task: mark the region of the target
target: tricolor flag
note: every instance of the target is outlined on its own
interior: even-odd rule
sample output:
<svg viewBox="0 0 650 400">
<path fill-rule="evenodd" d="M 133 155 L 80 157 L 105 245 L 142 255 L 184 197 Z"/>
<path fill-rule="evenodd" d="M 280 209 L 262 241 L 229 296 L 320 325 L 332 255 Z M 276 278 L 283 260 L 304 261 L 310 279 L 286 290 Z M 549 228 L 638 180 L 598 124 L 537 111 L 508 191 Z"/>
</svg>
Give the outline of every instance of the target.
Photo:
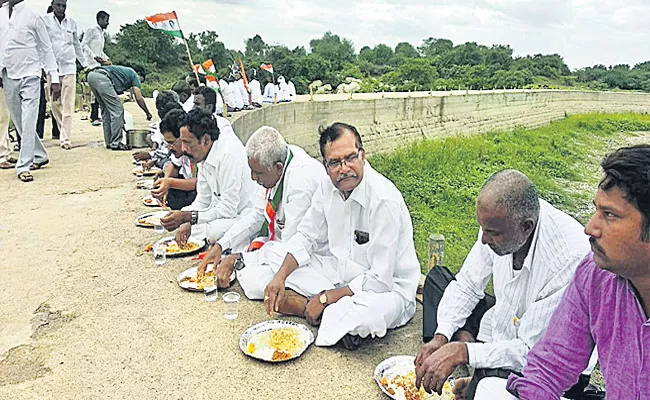
<svg viewBox="0 0 650 400">
<path fill-rule="evenodd" d="M 216 73 L 216 69 L 212 60 L 210 59 L 209 59 L 202 64 L 203 68 L 210 73 Z"/>
<path fill-rule="evenodd" d="M 267 71 L 273 74 L 274 72 L 272 64 L 261 64 L 260 69 Z"/>
<path fill-rule="evenodd" d="M 158 29 L 169 35 L 174 37 L 183 38 L 183 35 L 178 22 L 178 18 L 174 10 L 169 13 L 164 13 L 158 14 L 145 18 L 149 26 L 154 29 Z"/>
<path fill-rule="evenodd" d="M 205 75 L 206 74 L 204 69 L 203 68 L 200 64 L 197 64 L 193 66 L 193 68 L 194 72 Z"/>
</svg>

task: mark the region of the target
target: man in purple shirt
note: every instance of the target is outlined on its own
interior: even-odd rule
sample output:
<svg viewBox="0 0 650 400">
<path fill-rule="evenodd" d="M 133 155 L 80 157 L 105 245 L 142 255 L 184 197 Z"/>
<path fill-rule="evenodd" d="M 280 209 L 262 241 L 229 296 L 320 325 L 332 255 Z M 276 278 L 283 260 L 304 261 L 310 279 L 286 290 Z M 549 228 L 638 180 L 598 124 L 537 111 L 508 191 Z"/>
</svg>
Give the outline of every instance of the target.
<svg viewBox="0 0 650 400">
<path fill-rule="evenodd" d="M 590 237 L 592 252 L 580 264 L 544 336 L 528 354 L 528 362 L 521 377 L 510 375 L 506 390 L 523 400 L 558 399 L 563 391 L 575 383 L 580 373 L 586 366 L 593 348 L 597 346 L 608 399 L 650 399 L 650 144 L 620 149 L 606 157 L 602 163 L 604 177 L 599 185 L 594 201 L 596 211 L 584 230 Z"/>
</svg>

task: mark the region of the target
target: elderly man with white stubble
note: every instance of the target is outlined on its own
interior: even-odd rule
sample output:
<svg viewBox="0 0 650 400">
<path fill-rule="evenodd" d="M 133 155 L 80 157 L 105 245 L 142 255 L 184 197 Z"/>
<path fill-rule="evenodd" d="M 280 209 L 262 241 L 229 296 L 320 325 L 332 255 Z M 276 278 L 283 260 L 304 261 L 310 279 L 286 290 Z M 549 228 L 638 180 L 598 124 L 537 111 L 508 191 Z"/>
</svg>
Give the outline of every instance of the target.
<svg viewBox="0 0 650 400">
<path fill-rule="evenodd" d="M 288 145 L 280 133 L 272 127 L 262 127 L 251 136 L 246 145 L 246 149 L 252 180 L 267 190 L 264 201 L 255 207 L 219 239 L 199 267 L 199 276 L 203 275 L 209 263 L 218 264 L 215 275 L 221 288 L 228 287 L 233 269 L 237 270 L 238 281 L 249 299 L 263 299 L 265 286 L 273 279 L 287 253 L 287 242 L 296 234 L 298 226 L 310 207 L 312 197 L 325 176 L 325 172 L 319 162 L 310 156 L 298 146 Z M 223 252 L 228 249 L 242 248 L 249 247 L 247 252 L 231 254 L 219 263 Z"/>
</svg>

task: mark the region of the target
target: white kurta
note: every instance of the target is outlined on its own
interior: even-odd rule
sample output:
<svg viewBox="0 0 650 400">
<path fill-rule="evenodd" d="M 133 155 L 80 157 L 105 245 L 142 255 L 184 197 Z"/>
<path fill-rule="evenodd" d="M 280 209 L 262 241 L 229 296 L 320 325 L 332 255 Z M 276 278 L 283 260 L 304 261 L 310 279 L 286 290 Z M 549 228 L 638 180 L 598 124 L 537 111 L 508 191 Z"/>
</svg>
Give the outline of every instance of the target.
<svg viewBox="0 0 650 400">
<path fill-rule="evenodd" d="M 243 106 L 247 106 L 250 105 L 249 98 L 249 94 L 244 83 L 243 79 L 239 79 L 236 83 L 239 89 L 240 94 L 242 98 L 243 104 Z"/>
<path fill-rule="evenodd" d="M 219 85 L 223 100 L 229 108 L 235 108 L 236 103 L 233 92 L 230 87 L 228 83 L 224 80 L 222 79 L 223 80 L 219 80 Z"/>
<path fill-rule="evenodd" d="M 348 286 L 354 294 L 328 306 L 323 314 L 316 344 L 320 346 L 334 345 L 348 333 L 361 336 L 384 336 L 388 330 L 405 324 L 415 315 L 416 305 L 415 296 L 420 277 L 420 266 L 416 256 L 413 239 L 413 228 L 409 212 L 401 194 L 393 183 L 377 172 L 367 163 L 364 169 L 364 178 L 346 201 L 341 194 L 333 185 L 328 177 L 322 181 L 313 198 L 311 207 L 299 226 L 298 231 L 287 243 L 287 248 L 297 261 L 300 267 L 287 279 L 287 286 L 306 296 L 313 296 L 325 289 Z"/>
<path fill-rule="evenodd" d="M 192 237 L 205 238 L 210 242 L 216 241 L 250 208 L 257 202 L 257 198 L 263 196 L 262 189 L 250 179 L 251 175 L 244 146 L 229 126 L 224 123 L 225 119 L 218 116 L 217 120 L 221 133 L 219 139 L 213 143 L 212 147 L 206 159 L 198 163 L 197 195 L 195 200 L 191 205 L 184 207 L 182 211 L 198 211 L 198 224 L 192 227 Z"/>
<path fill-rule="evenodd" d="M 273 83 L 269 83 L 265 86 L 263 98 L 263 102 L 269 103 L 273 103 L 274 102 L 274 98 L 276 91 L 276 87 Z"/>
<path fill-rule="evenodd" d="M 249 84 L 249 91 L 251 95 L 252 103 L 261 104 L 264 102 L 264 99 L 261 92 L 261 87 L 260 82 L 256 80 L 252 80 Z"/>
<path fill-rule="evenodd" d="M 232 108 L 241 109 L 244 107 L 244 100 L 243 100 L 239 86 L 236 82 L 230 82 L 228 85 L 230 90 L 232 93 L 233 103 L 234 107 Z"/>
<path fill-rule="evenodd" d="M 287 253 L 285 243 L 297 232 L 299 223 L 310 207 L 314 193 L 326 175 L 325 170 L 321 163 L 311 157 L 302 149 L 293 145 L 289 145 L 293 158 L 285 170 L 282 198 L 276 214 L 275 224 L 276 228 L 276 235 L 273 241 L 267 242 L 260 250 L 244 254 L 244 263 L 246 267 L 238 272 L 238 280 L 246 295 L 250 299 L 262 299 L 264 295 L 264 290 L 279 269 Z M 218 241 L 223 249 L 232 248 L 236 251 L 240 249 L 246 249 L 252 240 L 258 236 L 265 220 L 264 211 L 266 204 L 266 199 L 262 197 L 252 212 L 245 216 L 236 224 Z M 278 185 L 269 192 L 272 199 L 278 189 Z"/>
<path fill-rule="evenodd" d="M 60 76 L 72 75 L 76 75 L 76 63 L 77 59 L 84 68 L 88 66 L 77 33 L 77 23 L 71 18 L 66 16 L 60 23 L 57 17 L 52 13 L 42 17 L 44 23 L 46 27 L 51 40 L 52 47 L 58 66 Z"/>
<path fill-rule="evenodd" d="M 436 332 L 449 338 L 462 326 L 484 294 L 488 281 L 493 278 L 496 305 L 484 315 L 481 324 L 478 339 L 486 343 L 471 343 L 467 345 L 470 365 L 477 368 L 505 368 L 520 372 L 525 364 L 528 351 L 541 337 L 548 325 L 549 321 L 578 265 L 591 248 L 581 224 L 563 212 L 554 208 L 544 200 L 540 200 L 540 211 L 539 220 L 528 255 L 521 270 L 514 273 L 512 255 L 499 256 L 481 242 L 481 231 L 478 240 L 472 248 L 455 280 L 446 289 L 438 308 L 438 328 Z"/>
<path fill-rule="evenodd" d="M 99 57 L 105 60 L 109 60 L 109 57 L 104 53 L 105 39 L 105 31 L 98 25 L 91 27 L 85 31 L 82 41 L 82 45 L 85 57 L 89 68 L 91 69 L 101 66 L 95 59 L 95 57 Z"/>
</svg>

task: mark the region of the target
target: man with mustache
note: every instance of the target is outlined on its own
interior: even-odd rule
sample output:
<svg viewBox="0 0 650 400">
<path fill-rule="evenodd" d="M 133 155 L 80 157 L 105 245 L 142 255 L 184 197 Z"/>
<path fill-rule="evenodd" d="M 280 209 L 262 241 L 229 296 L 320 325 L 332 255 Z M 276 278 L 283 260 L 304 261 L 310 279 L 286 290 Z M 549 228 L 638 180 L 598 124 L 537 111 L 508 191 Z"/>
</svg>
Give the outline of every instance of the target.
<svg viewBox="0 0 650 400">
<path fill-rule="evenodd" d="M 311 206 L 302 220 L 295 235 L 287 242 L 287 254 L 279 269 L 264 291 L 264 300 L 267 314 L 277 313 L 305 317 L 310 324 L 320 326 L 316 342 L 317 346 L 331 346 L 340 342 L 348 349 L 357 349 L 364 337 L 384 336 L 388 330 L 404 325 L 414 316 L 416 308 L 415 296 L 420 275 L 420 266 L 415 253 L 411 217 L 402 196 L 394 184 L 374 170 L 367 162 L 360 135 L 355 127 L 341 122 L 321 130 L 319 143 L 324 167 L 328 174 L 314 194 Z"/>
<path fill-rule="evenodd" d="M 261 127 L 249 139 L 246 148 L 252 178 L 259 185 L 266 189 L 266 195 L 262 202 L 231 228 L 214 246 L 198 267 L 198 277 L 203 275 L 209 263 L 214 263 L 218 286 L 222 288 L 230 287 L 230 275 L 236 269 L 239 283 L 249 299 L 261 300 L 264 296 L 264 289 L 278 270 L 287 253 L 286 244 L 296 233 L 300 222 L 309 209 L 313 195 L 325 176 L 322 166 L 298 146 L 288 145 L 282 136 L 276 129 L 269 127 Z M 232 254 L 219 263 L 224 250 L 241 248 L 243 243 L 248 252 Z"/>
<path fill-rule="evenodd" d="M 564 390 L 571 385 L 587 362 L 592 349 L 597 345 L 608 398 L 615 399 L 650 399 L 650 146 L 645 144 L 621 149 L 606 156 L 601 164 L 604 174 L 594 198 L 595 212 L 584 230 L 590 238 L 592 251 L 580 264 L 544 336 L 530 352 L 523 376 L 511 376 L 508 381 L 507 390 L 524 400 L 557 399 Z M 506 395 L 499 398 L 516 398 Z"/>
<path fill-rule="evenodd" d="M 191 234 L 198 238 L 205 238 L 212 243 L 221 238 L 241 216 L 243 212 L 259 203 L 256 198 L 264 196 L 261 190 L 250 178 L 251 174 L 243 144 L 235 135 L 222 134 L 214 116 L 194 108 L 187 116 L 181 125 L 180 138 L 182 153 L 198 166 L 197 195 L 193 203 L 179 211 L 173 211 L 160 221 L 167 230 L 176 231 L 176 240 L 180 245 L 185 244 Z"/>
<path fill-rule="evenodd" d="M 507 377 L 511 371 L 518 372 L 524 368 L 528 351 L 541 337 L 579 262 L 589 250 L 589 243 L 579 222 L 538 197 L 536 187 L 526 175 L 514 170 L 504 170 L 494 174 L 485 182 L 476 202 L 476 218 L 480 227 L 479 236 L 456 277 L 443 267 L 434 267 L 427 278 L 432 284 L 425 285 L 424 314 L 433 320 L 430 332 L 424 332 L 425 340 L 431 340 L 420 349 L 415 361 L 418 388 L 423 385 L 428 392 L 441 392 L 443 384 L 458 365 L 468 364 L 476 369 L 472 379 L 458 380 L 455 390 L 459 398 L 474 398 L 475 385 L 486 376 Z M 495 297 L 486 296 L 484 291 L 492 277 Z"/>
</svg>

